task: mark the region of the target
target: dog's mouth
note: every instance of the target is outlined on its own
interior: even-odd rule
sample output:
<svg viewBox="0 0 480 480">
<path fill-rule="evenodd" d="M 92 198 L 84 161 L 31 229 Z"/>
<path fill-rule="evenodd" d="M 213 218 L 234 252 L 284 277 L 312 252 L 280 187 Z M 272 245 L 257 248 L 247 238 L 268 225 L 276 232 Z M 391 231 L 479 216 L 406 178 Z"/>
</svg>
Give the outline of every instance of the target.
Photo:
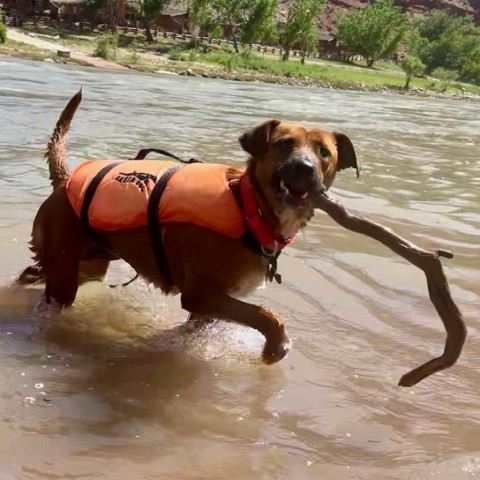
<svg viewBox="0 0 480 480">
<path fill-rule="evenodd" d="M 293 207 L 304 207 L 308 205 L 315 194 L 324 190 L 326 190 L 317 174 L 315 177 L 306 179 L 301 177 L 292 178 L 290 175 L 286 175 L 279 169 L 274 176 L 273 181 L 273 189 L 279 201 L 286 206 Z"/>
</svg>

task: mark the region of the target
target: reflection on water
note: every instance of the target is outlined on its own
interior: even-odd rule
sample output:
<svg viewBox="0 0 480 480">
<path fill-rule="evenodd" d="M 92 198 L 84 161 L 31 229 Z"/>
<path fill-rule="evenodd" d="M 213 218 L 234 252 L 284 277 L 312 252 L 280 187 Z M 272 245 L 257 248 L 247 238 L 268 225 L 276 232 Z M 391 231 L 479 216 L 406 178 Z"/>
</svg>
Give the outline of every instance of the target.
<svg viewBox="0 0 480 480">
<path fill-rule="evenodd" d="M 109 72 L 37 63 L 0 60 L 0 107 L 4 121 L 0 130 L 0 246 L 4 288 L 0 289 L 0 345 L 3 381 L 0 387 L 0 478 L 24 479 L 222 479 L 226 478 L 293 479 L 459 479 L 480 476 L 478 332 L 480 263 L 478 246 L 480 235 L 479 106 L 455 101 L 217 81 L 193 78 Z M 364 166 L 360 181 L 348 170 L 339 175 L 332 193 L 349 208 L 373 217 L 428 249 L 440 246 L 454 250 L 455 258 L 445 263 L 453 294 L 465 315 L 470 335 L 460 362 L 452 369 L 434 376 L 410 390 L 395 386 L 402 374 L 442 351 L 445 333 L 428 299 L 423 274 L 373 241 L 345 231 L 322 213 L 279 261 L 284 283 L 257 292 L 250 300 L 266 304 L 285 315 L 294 350 L 278 365 L 269 368 L 258 362 L 263 339 L 258 333 L 220 321 L 196 333 L 187 327 L 177 298 L 165 298 L 139 281 L 120 291 L 95 283 L 81 288 L 75 309 L 50 320 L 34 318 L 30 312 L 41 291 L 9 288 L 10 279 L 28 263 L 27 243 L 35 210 L 49 191 L 48 174 L 41 154 L 64 102 L 83 84 L 85 98 L 74 120 L 69 145 L 71 166 L 88 157 L 131 158 L 139 148 L 159 147 L 181 155 L 234 163 L 244 160 L 236 139 L 248 126 L 270 117 L 317 124 L 349 134 Z M 132 272 L 120 261 L 108 275 L 111 282 L 128 279 Z"/>
</svg>

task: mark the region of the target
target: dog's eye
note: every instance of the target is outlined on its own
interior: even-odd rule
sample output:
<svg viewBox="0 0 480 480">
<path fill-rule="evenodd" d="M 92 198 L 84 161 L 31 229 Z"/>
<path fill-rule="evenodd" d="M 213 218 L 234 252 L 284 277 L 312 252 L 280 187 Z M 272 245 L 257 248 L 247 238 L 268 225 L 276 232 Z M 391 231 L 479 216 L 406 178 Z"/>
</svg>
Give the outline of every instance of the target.
<svg viewBox="0 0 480 480">
<path fill-rule="evenodd" d="M 275 141 L 275 145 L 283 150 L 291 150 L 295 147 L 295 142 L 293 138 L 289 137 L 283 137 Z"/>
<path fill-rule="evenodd" d="M 327 158 L 331 156 L 331 152 L 326 148 L 322 146 L 319 146 L 317 150 L 318 155 L 323 158 Z"/>
</svg>

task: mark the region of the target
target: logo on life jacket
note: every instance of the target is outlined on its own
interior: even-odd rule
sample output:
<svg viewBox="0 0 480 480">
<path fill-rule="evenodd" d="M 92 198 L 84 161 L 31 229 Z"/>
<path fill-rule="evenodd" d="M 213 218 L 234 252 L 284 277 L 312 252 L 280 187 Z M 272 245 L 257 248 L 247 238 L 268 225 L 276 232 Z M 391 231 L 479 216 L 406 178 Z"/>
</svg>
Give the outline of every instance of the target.
<svg viewBox="0 0 480 480">
<path fill-rule="evenodd" d="M 156 182 L 157 178 L 156 176 L 151 174 L 133 171 L 134 172 L 125 173 L 119 172 L 114 180 L 120 183 L 133 183 L 140 189 L 142 193 L 146 190 L 148 186 L 148 182 L 151 181 Z"/>
</svg>

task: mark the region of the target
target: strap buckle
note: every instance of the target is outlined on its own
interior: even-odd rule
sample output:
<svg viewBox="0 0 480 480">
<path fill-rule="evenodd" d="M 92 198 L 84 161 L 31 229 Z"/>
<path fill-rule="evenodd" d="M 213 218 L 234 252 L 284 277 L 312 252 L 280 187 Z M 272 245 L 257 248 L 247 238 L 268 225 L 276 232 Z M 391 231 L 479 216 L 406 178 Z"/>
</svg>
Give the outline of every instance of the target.
<svg viewBox="0 0 480 480">
<path fill-rule="evenodd" d="M 263 255 L 268 259 L 268 263 L 266 275 L 267 279 L 271 282 L 274 278 L 278 284 L 282 284 L 282 279 L 281 275 L 277 271 L 278 267 L 277 260 L 281 252 L 278 247 L 278 244 L 276 240 L 274 240 L 274 250 L 271 251 L 266 249 L 264 246 L 261 246 L 261 250 Z"/>
</svg>

